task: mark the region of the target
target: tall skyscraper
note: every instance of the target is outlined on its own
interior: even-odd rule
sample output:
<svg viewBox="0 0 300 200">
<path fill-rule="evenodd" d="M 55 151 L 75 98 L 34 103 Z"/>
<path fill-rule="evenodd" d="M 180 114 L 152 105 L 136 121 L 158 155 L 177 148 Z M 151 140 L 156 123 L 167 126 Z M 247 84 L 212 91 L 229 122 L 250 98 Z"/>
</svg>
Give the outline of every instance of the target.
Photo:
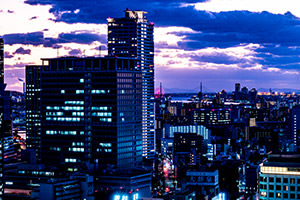
<svg viewBox="0 0 300 200">
<path fill-rule="evenodd" d="M 27 148 L 33 148 L 36 152 L 36 156 L 37 160 L 40 160 L 41 143 L 40 138 L 41 140 L 41 102 L 40 77 L 40 73 L 42 66 L 37 66 L 34 65 L 30 66 L 26 66 L 26 122 L 26 140 Z"/>
<path fill-rule="evenodd" d="M 289 137 L 290 141 L 293 145 L 294 146 L 293 151 L 297 151 L 299 147 L 300 123 L 300 107 L 298 106 L 296 106 L 292 108 L 291 111 L 289 118 Z"/>
<path fill-rule="evenodd" d="M 143 157 L 149 158 L 154 156 L 155 145 L 154 138 L 155 133 L 154 126 L 154 51 L 153 28 L 154 24 L 148 21 L 146 17 L 147 12 L 143 11 L 132 11 L 126 8 L 125 13 L 125 17 L 121 18 L 108 18 L 108 54 L 112 56 L 130 57 L 134 57 L 140 60 L 140 67 L 142 71 L 142 91 L 143 95 L 142 112 L 143 116 L 142 120 L 143 132 Z"/>
<path fill-rule="evenodd" d="M 3 40 L 4 39 L 0 38 L 0 88 L 0 96 L 1 94 L 0 101 L 0 129 L 1 133 L 0 140 L 0 200 L 2 200 L 4 190 L 3 187 L 3 181 L 4 157 L 4 135 L 4 128 L 3 124 L 4 118 L 4 98 L 3 96 L 5 87 L 3 83 L 3 76 L 2 72 L 4 68 L 4 49 Z M 2 86 L 4 87 L 1 87 Z"/>
<path fill-rule="evenodd" d="M 2 83 L 3 85 L 4 81 L 4 45 L 3 38 L 0 37 L 0 84 Z"/>
<path fill-rule="evenodd" d="M 4 137 L 11 136 L 11 123 L 10 102 L 10 95 L 8 91 L 5 91 L 6 85 L 5 83 L 4 85 L 4 47 L 3 40 L 4 39 L 0 38 L 0 200 L 2 199 L 4 192 L 3 182 L 4 172 L 4 145 L 6 142 Z"/>
<path fill-rule="evenodd" d="M 32 127 L 36 123 L 40 123 L 40 129 L 34 131 L 28 132 L 28 138 L 31 146 L 40 148 L 40 154 L 42 162 L 63 163 L 72 166 L 76 170 L 74 166 L 84 163 L 90 163 L 96 166 L 106 168 L 107 165 L 112 166 L 126 168 L 138 167 L 142 160 L 142 115 L 141 111 L 142 101 L 142 77 L 140 69 L 137 68 L 138 60 L 134 58 L 120 58 L 112 57 L 98 58 L 92 57 L 88 58 L 64 57 L 63 58 L 43 59 L 43 66 L 27 66 L 26 71 L 28 93 L 26 94 L 32 105 L 27 107 L 27 113 L 35 116 L 28 119 L 41 120 L 37 122 L 30 122 L 32 130 L 37 129 Z"/>
</svg>

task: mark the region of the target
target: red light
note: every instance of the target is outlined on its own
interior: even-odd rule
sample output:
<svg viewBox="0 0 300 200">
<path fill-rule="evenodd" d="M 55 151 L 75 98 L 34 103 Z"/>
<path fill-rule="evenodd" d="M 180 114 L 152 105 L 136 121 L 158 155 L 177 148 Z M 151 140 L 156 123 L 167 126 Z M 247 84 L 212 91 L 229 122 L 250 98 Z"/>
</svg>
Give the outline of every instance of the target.
<svg viewBox="0 0 300 200">
<path fill-rule="evenodd" d="M 137 191 L 139 191 L 138 187 L 136 190 Z"/>
<path fill-rule="evenodd" d="M 212 109 L 212 111 L 215 111 L 215 109 Z"/>
<path fill-rule="evenodd" d="M 164 190 L 167 192 L 171 191 L 170 190 L 168 187 Z"/>
<path fill-rule="evenodd" d="M 123 187 L 120 187 L 120 189 L 123 189 Z"/>
</svg>

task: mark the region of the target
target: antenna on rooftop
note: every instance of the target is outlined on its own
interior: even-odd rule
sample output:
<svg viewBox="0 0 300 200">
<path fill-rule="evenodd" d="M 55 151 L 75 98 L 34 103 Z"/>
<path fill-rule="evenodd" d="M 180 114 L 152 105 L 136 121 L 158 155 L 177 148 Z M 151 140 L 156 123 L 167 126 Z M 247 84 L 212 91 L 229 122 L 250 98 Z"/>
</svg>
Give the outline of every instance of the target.
<svg viewBox="0 0 300 200">
<path fill-rule="evenodd" d="M 200 91 L 202 94 L 202 80 L 200 83 Z"/>
<path fill-rule="evenodd" d="M 99 57 L 101 57 L 101 44 L 99 47 Z"/>
<path fill-rule="evenodd" d="M 160 98 L 162 98 L 162 82 L 160 82 Z"/>
</svg>

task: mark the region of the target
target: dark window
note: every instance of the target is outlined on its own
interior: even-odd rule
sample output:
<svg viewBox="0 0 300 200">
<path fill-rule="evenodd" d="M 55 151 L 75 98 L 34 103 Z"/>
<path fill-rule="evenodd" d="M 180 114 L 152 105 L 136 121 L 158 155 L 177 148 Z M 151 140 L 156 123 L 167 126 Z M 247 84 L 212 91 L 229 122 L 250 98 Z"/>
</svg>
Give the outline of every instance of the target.
<svg viewBox="0 0 300 200">
<path fill-rule="evenodd" d="M 283 178 L 283 183 L 288 183 L 288 178 Z"/>
<path fill-rule="evenodd" d="M 276 178 L 276 182 L 279 183 L 281 183 L 281 178 Z"/>
<path fill-rule="evenodd" d="M 276 185 L 276 190 L 281 190 L 281 185 Z"/>
<path fill-rule="evenodd" d="M 274 185 L 269 185 L 269 190 L 274 190 Z"/>
<path fill-rule="evenodd" d="M 269 182 L 274 182 L 274 178 L 273 177 L 269 177 Z"/>
<path fill-rule="evenodd" d="M 295 186 L 290 186 L 290 190 L 293 191 L 295 191 Z"/>
<path fill-rule="evenodd" d="M 269 195 L 269 197 L 274 197 L 274 193 L 272 192 L 270 192 Z"/>
<path fill-rule="evenodd" d="M 291 184 L 295 184 L 295 178 L 291 178 L 290 181 Z"/>
</svg>

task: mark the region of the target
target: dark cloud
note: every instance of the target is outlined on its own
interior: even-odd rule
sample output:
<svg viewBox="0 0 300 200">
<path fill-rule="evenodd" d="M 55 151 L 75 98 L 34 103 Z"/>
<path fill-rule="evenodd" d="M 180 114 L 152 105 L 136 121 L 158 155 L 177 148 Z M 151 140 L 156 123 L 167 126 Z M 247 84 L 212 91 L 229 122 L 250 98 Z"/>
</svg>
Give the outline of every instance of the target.
<svg viewBox="0 0 300 200">
<path fill-rule="evenodd" d="M 41 45 L 44 43 L 44 39 L 43 32 L 34 32 L 32 33 L 23 33 L 11 34 L 7 34 L 3 36 L 4 40 L 4 43 L 9 45 L 18 44 L 23 44 L 28 45 L 30 44 L 36 46 Z"/>
<path fill-rule="evenodd" d="M 32 5 L 51 5 L 50 11 L 55 17 L 52 21 L 62 21 L 68 23 L 107 23 L 106 19 L 109 17 L 123 17 L 123 10 L 127 7 L 133 10 L 144 10 L 148 12 L 148 18 L 158 26 L 181 26 L 193 29 L 195 33 L 172 32 L 168 34 L 174 34 L 184 38 L 177 45 L 169 46 L 165 43 L 156 43 L 155 52 L 161 52 L 164 48 L 173 49 L 181 49 L 185 50 L 189 59 L 201 63 L 228 64 L 236 64 L 242 68 L 261 64 L 265 70 L 270 67 L 288 70 L 295 70 L 300 71 L 299 65 L 300 61 L 300 19 L 289 12 L 285 14 L 274 14 L 267 12 L 234 11 L 226 12 L 217 12 L 199 11 L 195 10 L 193 6 L 179 6 L 183 3 L 193 3 L 202 1 L 176 0 L 135 0 L 127 1 L 123 0 L 113 1 L 103 1 L 87 0 L 83 1 L 65 0 L 26 0 L 25 3 Z M 250 61 L 244 58 L 238 58 L 222 53 L 217 53 L 202 55 L 194 55 L 192 51 L 209 47 L 224 48 L 241 46 L 249 43 L 260 44 L 259 48 L 253 50 L 255 54 L 256 58 Z M 68 33 L 66 34 L 60 34 L 58 38 L 45 38 L 42 44 L 48 47 L 64 43 L 75 42 L 81 44 L 89 44 L 93 41 L 97 40 L 106 43 L 106 35 L 101 36 L 89 35 L 85 33 Z M 262 81 L 274 84 L 278 81 L 285 82 L 289 80 L 280 79 L 280 73 L 262 72 L 261 74 L 254 70 L 250 72 L 251 76 L 247 76 L 246 69 L 239 78 L 238 74 L 240 70 L 236 70 L 227 74 L 228 82 L 235 80 L 247 80 Z M 178 75 L 167 74 L 179 83 L 175 77 L 184 76 L 183 73 L 177 73 L 181 70 L 175 70 Z M 212 71 L 207 71 L 207 76 L 211 75 L 216 78 L 210 84 L 216 84 L 218 79 Z M 189 70 L 185 75 L 188 77 L 195 75 Z M 276 80 L 272 77 L 267 75 L 268 73 L 281 80 Z M 219 75 L 225 76 L 227 73 L 219 73 Z M 291 76 L 282 76 L 289 79 Z M 201 71 L 194 73 L 199 75 Z M 220 78 L 221 82 L 225 78 Z M 295 82 L 298 88 L 298 82 Z"/>
<path fill-rule="evenodd" d="M 31 33 L 27 33 L 9 34 L 3 36 L 5 44 L 11 45 L 16 44 L 20 44 L 31 45 L 35 46 L 42 45 L 45 47 L 59 48 L 62 46 L 58 44 L 71 43 L 86 44 L 90 44 L 95 41 L 100 41 L 98 42 L 106 43 L 106 35 L 101 35 L 85 32 L 81 32 L 63 33 L 59 34 L 58 38 L 44 38 L 44 36 L 43 32 L 35 32 Z"/>
<path fill-rule="evenodd" d="M 72 56 L 77 56 L 82 54 L 82 53 L 80 49 L 74 49 L 70 51 L 69 50 L 69 55 Z"/>
<path fill-rule="evenodd" d="M 285 45 L 300 44 L 300 20 L 289 12 L 283 15 L 266 12 L 234 11 L 214 13 L 216 12 L 198 11 L 192 6 L 181 7 L 181 3 L 193 3 L 202 1 L 190 1 L 184 0 L 180 1 L 146 0 L 142 1 L 136 0 L 129 1 L 121 0 L 117 2 L 113 1 L 104 1 L 100 3 L 93 0 L 80 1 L 66 0 L 28 0 L 24 2 L 33 5 L 52 5 L 50 12 L 56 16 L 56 21 L 63 21 L 69 23 L 83 22 L 84 23 L 106 23 L 107 17 L 123 17 L 122 11 L 127 7 L 133 10 L 144 10 L 148 11 L 148 18 L 160 26 L 182 26 L 191 28 L 202 33 L 192 34 L 187 34 L 179 33 L 186 36 L 186 40 L 180 43 L 178 47 L 190 50 L 202 48 L 209 46 L 225 48 L 231 46 L 238 45 L 241 43 L 273 43 Z"/>
<path fill-rule="evenodd" d="M 12 56 L 9 52 L 4 52 L 4 58 L 13 58 L 13 54 Z"/>
<path fill-rule="evenodd" d="M 224 64 L 228 65 L 233 64 L 240 64 L 253 63 L 253 61 L 249 61 L 248 59 L 235 57 L 236 56 L 231 56 L 225 53 L 215 52 L 211 53 L 208 53 L 200 55 L 197 55 L 193 54 L 188 56 L 192 59 L 190 60 L 192 60 L 200 62 L 205 62 L 219 64 Z M 186 57 L 187 55 L 183 56 Z"/>
<path fill-rule="evenodd" d="M 54 14 L 56 18 L 55 21 L 63 21 L 69 23 L 83 22 L 86 23 L 106 23 L 106 18 L 110 16 L 111 17 L 120 17 L 124 14 L 120 12 L 127 8 L 134 10 L 144 10 L 149 12 L 149 15 L 153 21 L 158 21 L 156 16 L 162 20 L 166 20 L 163 18 L 170 16 L 175 13 L 171 13 L 169 12 L 176 8 L 180 8 L 182 3 L 190 3 L 203 2 L 207 0 L 200 0 L 196 1 L 192 0 L 176 0 L 178 1 L 170 0 L 133 0 L 129 1 L 125 0 L 113 1 L 100 1 L 102 2 L 91 0 L 82 1 L 64 0 L 26 0 L 25 3 L 32 5 L 52 5 L 50 12 Z M 166 11 L 167 9 L 168 13 L 162 14 Z M 79 9 L 79 12 L 76 11 Z"/>
<path fill-rule="evenodd" d="M 34 16 L 29 19 L 32 20 L 39 18 L 36 16 Z"/>
<path fill-rule="evenodd" d="M 29 49 L 25 49 L 22 47 L 18 48 L 13 54 L 20 54 L 25 55 L 26 54 L 30 55 L 31 54 L 31 50 Z"/>
</svg>

